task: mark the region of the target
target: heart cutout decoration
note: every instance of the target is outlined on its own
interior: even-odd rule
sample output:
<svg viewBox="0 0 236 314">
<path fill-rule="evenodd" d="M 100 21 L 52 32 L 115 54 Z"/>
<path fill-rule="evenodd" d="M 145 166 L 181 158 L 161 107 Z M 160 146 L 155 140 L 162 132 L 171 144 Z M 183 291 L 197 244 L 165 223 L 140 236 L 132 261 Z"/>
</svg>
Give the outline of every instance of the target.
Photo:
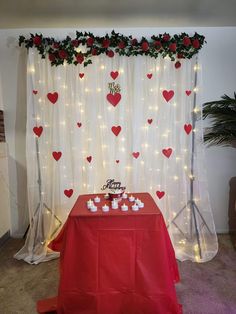
<svg viewBox="0 0 236 314">
<path fill-rule="evenodd" d="M 81 122 L 77 122 L 77 126 L 80 128 L 82 125 L 82 123 Z"/>
<path fill-rule="evenodd" d="M 71 197 L 73 193 L 73 189 L 67 189 L 69 190 L 65 189 L 64 191 L 65 197 L 66 195 L 69 199 Z"/>
<path fill-rule="evenodd" d="M 140 153 L 138 152 L 134 152 L 132 153 L 133 157 L 137 159 L 139 157 Z"/>
<path fill-rule="evenodd" d="M 185 92 L 188 97 L 191 93 L 191 90 L 186 90 Z"/>
<path fill-rule="evenodd" d="M 121 99 L 121 95 L 122 94 L 118 93 L 113 94 L 109 93 L 108 95 L 107 93 L 107 99 L 114 107 L 119 103 Z"/>
<path fill-rule="evenodd" d="M 58 93 L 56 92 L 52 93 L 48 93 L 47 96 L 48 100 L 52 103 L 55 104 L 57 102 L 58 98 Z"/>
<path fill-rule="evenodd" d="M 153 119 L 148 119 L 147 121 L 150 125 L 153 121 Z"/>
<path fill-rule="evenodd" d="M 115 136 L 118 136 L 121 130 L 121 126 L 113 126 L 111 129 Z"/>
<path fill-rule="evenodd" d="M 116 160 L 117 165 L 120 161 L 118 160 Z"/>
<path fill-rule="evenodd" d="M 79 77 L 82 79 L 84 77 L 84 73 L 79 73 Z"/>
<path fill-rule="evenodd" d="M 92 156 L 89 156 L 86 158 L 89 163 L 91 163 L 92 159 Z"/>
<path fill-rule="evenodd" d="M 33 128 L 33 132 L 39 137 L 40 137 L 43 131 L 43 127 L 41 126 L 37 127 L 35 127 Z"/>
<path fill-rule="evenodd" d="M 192 130 L 192 125 L 190 124 L 185 124 L 184 127 L 184 129 L 187 134 L 188 136 Z"/>
<path fill-rule="evenodd" d="M 39 92 L 37 90 L 33 90 L 33 94 L 37 95 L 36 94 Z"/>
<path fill-rule="evenodd" d="M 152 73 L 148 73 L 147 76 L 148 79 L 151 79 L 153 75 Z"/>
<path fill-rule="evenodd" d="M 168 149 L 163 149 L 162 152 L 168 159 L 170 157 L 172 153 L 172 149 L 170 148 L 166 148 Z"/>
<path fill-rule="evenodd" d="M 59 151 L 57 152 L 56 151 L 52 152 L 52 154 L 53 158 L 57 161 L 61 158 L 62 154 L 63 153 Z"/>
<path fill-rule="evenodd" d="M 116 72 L 112 71 L 111 70 L 110 75 L 114 81 L 117 77 L 118 77 L 119 73 L 118 71 L 114 71 Z"/>
<path fill-rule="evenodd" d="M 174 91 L 172 90 L 166 91 L 168 90 L 164 90 L 162 93 L 163 96 L 168 103 L 171 99 L 172 99 L 174 95 Z"/>
<path fill-rule="evenodd" d="M 156 191 L 156 194 L 159 199 L 161 199 L 165 194 L 165 192 L 163 191 Z"/>
</svg>

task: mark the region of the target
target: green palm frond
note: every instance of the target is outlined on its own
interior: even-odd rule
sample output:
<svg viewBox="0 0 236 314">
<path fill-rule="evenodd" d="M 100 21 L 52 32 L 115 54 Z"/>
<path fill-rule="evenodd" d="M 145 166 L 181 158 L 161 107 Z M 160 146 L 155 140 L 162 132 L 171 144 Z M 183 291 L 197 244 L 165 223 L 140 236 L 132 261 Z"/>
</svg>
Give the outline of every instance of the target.
<svg viewBox="0 0 236 314">
<path fill-rule="evenodd" d="M 203 104 L 203 119 L 209 117 L 213 126 L 206 128 L 204 136 L 204 141 L 210 146 L 216 145 L 227 146 L 232 146 L 232 143 L 235 143 L 236 139 L 236 93 L 234 93 L 234 98 L 228 97 L 230 96 L 225 95 L 221 97 L 222 99 L 218 101 L 207 102 Z"/>
</svg>

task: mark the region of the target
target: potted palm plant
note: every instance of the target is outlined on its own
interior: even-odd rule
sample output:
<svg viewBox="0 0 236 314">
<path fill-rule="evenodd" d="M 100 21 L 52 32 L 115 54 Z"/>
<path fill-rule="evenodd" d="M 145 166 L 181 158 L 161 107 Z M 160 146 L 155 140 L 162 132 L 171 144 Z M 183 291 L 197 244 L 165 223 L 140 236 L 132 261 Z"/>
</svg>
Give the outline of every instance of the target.
<svg viewBox="0 0 236 314">
<path fill-rule="evenodd" d="M 234 97 L 232 98 L 226 95 L 222 96 L 220 100 L 215 101 L 207 102 L 203 104 L 203 119 L 210 118 L 211 126 L 205 129 L 204 140 L 209 146 L 215 145 L 236 147 L 236 93 L 234 93 Z M 236 177 L 232 177 L 230 181 L 229 210 L 228 208 L 229 226 L 229 231 L 234 248 L 236 248 Z"/>
</svg>

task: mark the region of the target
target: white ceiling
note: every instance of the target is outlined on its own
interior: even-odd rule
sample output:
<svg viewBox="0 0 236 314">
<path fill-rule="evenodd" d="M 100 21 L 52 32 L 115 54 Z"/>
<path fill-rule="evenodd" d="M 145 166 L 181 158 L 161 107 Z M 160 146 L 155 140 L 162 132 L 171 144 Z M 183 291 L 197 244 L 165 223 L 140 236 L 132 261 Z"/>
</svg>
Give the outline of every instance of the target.
<svg viewBox="0 0 236 314">
<path fill-rule="evenodd" d="M 42 27 L 47 28 L 56 27 L 136 27 L 140 26 L 145 27 L 159 27 L 198 26 L 236 26 L 236 0 L 199 0 L 197 1 L 189 0 L 112 0 L 75 0 L 0 0 L 0 28 L 25 28 Z"/>
</svg>

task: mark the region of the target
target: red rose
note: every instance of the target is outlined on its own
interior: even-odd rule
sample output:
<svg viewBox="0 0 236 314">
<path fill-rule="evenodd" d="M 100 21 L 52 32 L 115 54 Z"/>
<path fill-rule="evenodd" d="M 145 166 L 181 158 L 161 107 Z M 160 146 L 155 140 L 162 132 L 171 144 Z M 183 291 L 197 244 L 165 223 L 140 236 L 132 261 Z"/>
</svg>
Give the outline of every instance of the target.
<svg viewBox="0 0 236 314">
<path fill-rule="evenodd" d="M 54 62 L 56 58 L 54 54 L 50 53 L 49 56 L 49 60 L 52 62 Z"/>
<path fill-rule="evenodd" d="M 104 39 L 102 43 L 102 47 L 104 48 L 108 48 L 110 44 L 110 40 L 108 39 Z"/>
<path fill-rule="evenodd" d="M 35 36 L 33 39 L 33 41 L 34 45 L 38 46 L 39 45 L 42 43 L 42 40 L 40 36 Z"/>
<path fill-rule="evenodd" d="M 157 50 L 161 49 L 162 45 L 160 41 L 155 41 L 154 43 L 154 47 L 155 46 Z"/>
<path fill-rule="evenodd" d="M 125 44 L 122 40 L 121 42 L 119 42 L 118 46 L 120 49 L 124 49 L 125 48 Z"/>
<path fill-rule="evenodd" d="M 72 45 L 72 46 L 77 47 L 79 46 L 79 41 L 76 39 L 75 39 L 71 41 Z"/>
<path fill-rule="evenodd" d="M 163 40 L 166 42 L 170 40 L 170 35 L 165 33 L 163 36 Z"/>
<path fill-rule="evenodd" d="M 97 56 L 97 49 L 95 48 L 93 48 L 91 52 L 91 54 L 95 56 L 96 54 Z"/>
<path fill-rule="evenodd" d="M 169 46 L 170 51 L 175 52 L 177 47 L 176 43 L 171 43 Z"/>
<path fill-rule="evenodd" d="M 180 53 L 178 53 L 177 56 L 177 58 L 182 59 L 180 58 L 184 58 L 184 55 Z"/>
<path fill-rule="evenodd" d="M 175 64 L 175 68 L 177 69 L 181 67 L 181 64 L 178 60 Z"/>
<path fill-rule="evenodd" d="M 200 44 L 198 39 L 194 39 L 192 43 L 192 46 L 196 49 L 200 47 Z"/>
<path fill-rule="evenodd" d="M 191 41 L 189 37 L 185 36 L 183 39 L 183 45 L 187 47 L 191 44 Z"/>
<path fill-rule="evenodd" d="M 113 56 L 114 58 L 114 52 L 112 50 L 108 50 L 110 51 L 106 51 L 108 52 L 106 53 L 108 57 L 112 58 Z"/>
<path fill-rule="evenodd" d="M 80 64 L 82 64 L 84 60 L 84 57 L 82 53 L 78 53 L 76 56 L 76 61 Z"/>
<path fill-rule="evenodd" d="M 144 41 L 145 42 L 142 42 L 141 46 L 143 51 L 147 51 L 149 49 L 149 45 L 148 42 Z"/>
<path fill-rule="evenodd" d="M 94 38 L 93 37 L 89 37 L 87 40 L 87 46 L 92 46 L 94 42 Z"/>
<path fill-rule="evenodd" d="M 59 52 L 58 53 L 60 58 L 63 59 L 67 59 L 68 55 L 68 53 L 64 50 L 59 50 Z"/>
<path fill-rule="evenodd" d="M 59 43 L 55 42 L 53 44 L 53 48 L 56 49 L 60 48 L 59 47 Z"/>
<path fill-rule="evenodd" d="M 136 38 L 135 38 L 131 40 L 131 44 L 132 46 L 136 46 L 138 42 Z"/>
</svg>

